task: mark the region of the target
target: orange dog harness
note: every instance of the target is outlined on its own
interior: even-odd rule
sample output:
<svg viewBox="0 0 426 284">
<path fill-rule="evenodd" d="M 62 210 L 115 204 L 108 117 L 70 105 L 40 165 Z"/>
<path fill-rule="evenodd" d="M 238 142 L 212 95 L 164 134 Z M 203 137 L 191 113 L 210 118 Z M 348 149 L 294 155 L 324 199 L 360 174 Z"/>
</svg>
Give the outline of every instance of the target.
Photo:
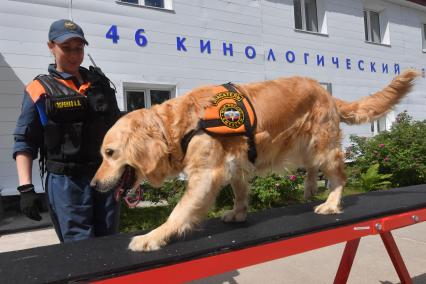
<svg viewBox="0 0 426 284">
<path fill-rule="evenodd" d="M 238 93 L 234 86 L 227 84 L 216 87 L 213 106 L 206 108 L 203 119 L 201 120 L 199 125 L 203 130 L 212 135 L 246 135 L 254 130 L 256 121 L 255 113 L 251 104 L 247 97 L 242 94 Z"/>
<path fill-rule="evenodd" d="M 232 83 L 228 83 L 216 87 L 213 105 L 205 109 L 204 117 L 199 122 L 197 128 L 192 130 L 185 135 L 181 142 L 181 148 L 185 154 L 189 143 L 198 130 L 202 130 L 211 135 L 225 136 L 236 135 L 245 135 L 248 139 L 248 159 L 254 164 L 257 154 L 254 139 L 254 132 L 256 125 L 256 115 L 253 106 L 247 97 L 240 93 L 238 91 Z"/>
</svg>

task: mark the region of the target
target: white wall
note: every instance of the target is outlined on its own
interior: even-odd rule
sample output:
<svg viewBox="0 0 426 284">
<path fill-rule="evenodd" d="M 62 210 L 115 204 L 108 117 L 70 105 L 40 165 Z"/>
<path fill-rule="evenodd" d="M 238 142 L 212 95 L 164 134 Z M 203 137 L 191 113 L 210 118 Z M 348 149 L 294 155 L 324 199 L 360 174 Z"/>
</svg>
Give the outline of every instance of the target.
<svg viewBox="0 0 426 284">
<path fill-rule="evenodd" d="M 274 78 L 280 76 L 301 75 L 313 77 L 322 82 L 332 82 L 333 95 L 346 100 L 353 100 L 381 89 L 392 79 L 394 64 L 399 64 L 401 70 L 412 66 L 421 69 L 426 67 L 426 54 L 422 52 L 421 22 L 425 22 L 426 14 L 422 9 L 416 9 L 385 1 L 366 1 L 384 7 L 388 23 L 390 46 L 369 44 L 364 41 L 363 11 L 364 3 L 360 0 L 317 0 L 325 13 L 323 17 L 325 36 L 294 31 L 293 0 L 220 0 L 214 1 L 192 0 L 173 0 L 173 11 L 131 6 L 117 3 L 113 0 L 73 0 L 73 9 L 69 8 L 70 0 L 20 0 L 10 1 L 0 0 L 0 187 L 14 188 L 17 182 L 15 166 L 11 156 L 13 141 L 11 134 L 18 116 L 24 87 L 37 74 L 46 72 L 47 65 L 52 61 L 46 46 L 48 28 L 51 22 L 59 18 L 71 18 L 83 27 L 90 44 L 86 51 L 94 57 L 96 62 L 113 81 L 118 88 L 118 105 L 123 106 L 122 86 L 127 82 L 175 85 L 178 96 L 201 84 L 218 84 L 230 81 L 238 83 Z M 417 119 L 426 119 L 426 78 L 420 78 L 414 91 L 396 107 L 396 114 L 405 109 Z M 343 125 L 346 144 L 349 133 L 370 135 L 370 125 L 348 127 Z M 144 48 L 135 44 L 134 32 L 142 27 L 149 42 Z M 104 36 L 111 25 L 117 25 L 120 38 L 116 45 Z M 212 54 L 200 53 L 200 40 L 211 41 Z M 234 56 L 223 56 L 223 42 L 233 45 Z M 177 50 L 176 37 L 185 37 L 186 52 Z M 243 52 L 248 45 L 256 49 L 256 57 L 250 60 Z M 295 63 L 289 63 L 284 55 L 290 50 L 295 56 Z M 366 71 L 359 70 L 356 63 L 360 60 L 365 60 Z M 324 66 L 317 66 L 316 55 L 324 56 Z M 376 62 L 376 74 L 367 69 L 369 62 Z M 381 63 L 388 64 L 389 74 L 381 73 Z M 267 60 L 269 49 L 274 52 L 277 61 Z M 331 62 L 332 57 L 339 57 L 339 69 Z M 309 53 L 308 64 L 304 63 L 304 53 Z M 351 69 L 346 69 L 346 59 L 351 60 Z M 34 182 L 38 181 L 38 171 L 34 169 Z M 86 67 L 90 63 L 87 58 L 84 63 Z"/>
</svg>

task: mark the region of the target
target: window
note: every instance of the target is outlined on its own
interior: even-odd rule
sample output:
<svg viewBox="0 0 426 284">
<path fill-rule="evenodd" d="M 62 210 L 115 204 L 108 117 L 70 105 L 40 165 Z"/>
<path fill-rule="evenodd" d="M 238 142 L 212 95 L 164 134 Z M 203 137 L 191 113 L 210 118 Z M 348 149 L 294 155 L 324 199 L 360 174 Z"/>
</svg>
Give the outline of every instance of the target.
<svg viewBox="0 0 426 284">
<path fill-rule="evenodd" d="M 331 83 L 321 82 L 320 81 L 320 85 L 325 89 L 332 95 L 332 85 Z"/>
<path fill-rule="evenodd" d="M 426 52 L 426 24 L 422 24 L 422 31 L 423 45 L 422 43 L 423 52 Z"/>
<path fill-rule="evenodd" d="M 310 31 L 315 32 L 319 32 L 318 17 L 317 5 L 316 0 L 294 0 L 294 7 L 295 27 L 296 29 Z"/>
<path fill-rule="evenodd" d="M 375 135 L 381 132 L 385 131 L 390 130 L 392 125 L 395 120 L 395 115 L 394 111 L 390 111 L 390 112 L 376 120 L 376 121 L 371 122 L 371 132 Z"/>
<path fill-rule="evenodd" d="M 170 9 L 171 11 L 172 7 L 172 0 L 117 0 L 117 2 L 127 3 L 132 4 L 140 5 L 141 6 L 152 7 Z"/>
<path fill-rule="evenodd" d="M 379 13 L 374 11 L 368 10 L 364 10 L 364 20 L 365 36 L 365 40 L 368 42 L 378 43 L 382 43 L 381 37 Z"/>
<path fill-rule="evenodd" d="M 152 86 L 144 84 L 130 83 L 125 83 L 124 88 L 125 106 L 127 111 L 132 111 L 138 109 L 144 108 L 148 108 L 156 104 L 160 104 L 174 96 L 174 86 L 165 85 L 165 86 L 158 85 Z"/>
</svg>

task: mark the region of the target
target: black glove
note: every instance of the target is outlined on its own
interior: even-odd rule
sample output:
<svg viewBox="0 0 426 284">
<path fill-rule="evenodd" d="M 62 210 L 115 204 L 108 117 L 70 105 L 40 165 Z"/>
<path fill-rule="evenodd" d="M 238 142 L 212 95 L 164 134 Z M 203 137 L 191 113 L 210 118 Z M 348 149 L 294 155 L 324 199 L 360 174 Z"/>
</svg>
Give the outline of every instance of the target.
<svg viewBox="0 0 426 284">
<path fill-rule="evenodd" d="M 42 207 L 41 201 L 34 189 L 34 185 L 32 184 L 25 184 L 27 185 L 22 185 L 17 188 L 21 195 L 20 200 L 20 205 L 22 213 L 26 215 L 29 218 L 33 220 L 40 221 L 42 218 L 39 213 L 41 210 L 41 205 Z"/>
</svg>

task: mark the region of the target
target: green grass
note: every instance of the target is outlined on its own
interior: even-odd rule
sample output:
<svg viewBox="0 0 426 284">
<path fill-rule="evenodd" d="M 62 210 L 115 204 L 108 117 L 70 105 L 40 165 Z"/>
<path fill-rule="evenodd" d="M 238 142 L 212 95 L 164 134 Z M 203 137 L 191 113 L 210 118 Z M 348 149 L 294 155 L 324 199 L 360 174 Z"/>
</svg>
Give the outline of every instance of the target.
<svg viewBox="0 0 426 284">
<path fill-rule="evenodd" d="M 160 225 L 166 221 L 171 212 L 173 208 L 170 206 L 163 206 L 149 207 L 130 209 L 122 204 L 121 208 L 120 225 L 120 232 L 130 232 L 144 230 L 150 230 Z"/>
</svg>

